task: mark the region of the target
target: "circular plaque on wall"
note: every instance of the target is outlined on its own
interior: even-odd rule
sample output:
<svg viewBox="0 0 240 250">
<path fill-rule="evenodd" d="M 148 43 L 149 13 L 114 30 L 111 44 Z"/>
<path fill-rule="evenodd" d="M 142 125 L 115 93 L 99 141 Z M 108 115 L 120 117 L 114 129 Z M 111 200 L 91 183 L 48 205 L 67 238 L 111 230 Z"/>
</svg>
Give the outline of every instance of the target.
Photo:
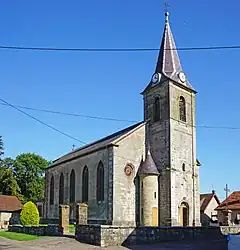
<svg viewBox="0 0 240 250">
<path fill-rule="evenodd" d="M 124 169 L 125 175 L 128 176 L 132 175 L 133 171 L 133 167 L 131 165 L 127 165 Z"/>
</svg>

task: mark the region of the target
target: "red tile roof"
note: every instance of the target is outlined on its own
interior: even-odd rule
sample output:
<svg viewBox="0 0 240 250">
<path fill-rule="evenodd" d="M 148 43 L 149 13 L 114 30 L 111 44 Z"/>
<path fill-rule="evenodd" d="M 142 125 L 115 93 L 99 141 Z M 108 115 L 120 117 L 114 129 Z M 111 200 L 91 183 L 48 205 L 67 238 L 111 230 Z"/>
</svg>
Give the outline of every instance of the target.
<svg viewBox="0 0 240 250">
<path fill-rule="evenodd" d="M 227 197 L 216 209 L 217 210 L 223 210 L 227 208 L 230 210 L 240 210 L 240 191 L 236 191 L 234 192 Z"/>
<path fill-rule="evenodd" d="M 200 194 L 200 203 L 201 205 L 200 210 L 201 212 L 205 211 L 205 210 L 212 199 L 213 198 L 215 198 L 218 204 L 220 204 L 220 200 L 218 198 L 215 193 L 212 193 L 208 194 Z"/>
<path fill-rule="evenodd" d="M 0 195 L 0 212 L 12 212 L 21 210 L 23 206 L 16 196 Z"/>
</svg>

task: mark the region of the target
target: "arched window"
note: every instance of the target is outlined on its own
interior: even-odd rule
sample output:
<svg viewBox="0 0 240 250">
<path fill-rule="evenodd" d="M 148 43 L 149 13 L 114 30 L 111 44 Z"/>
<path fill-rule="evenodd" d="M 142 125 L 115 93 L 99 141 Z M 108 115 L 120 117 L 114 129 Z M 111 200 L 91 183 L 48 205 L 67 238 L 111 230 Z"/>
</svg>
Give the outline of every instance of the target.
<svg viewBox="0 0 240 250">
<path fill-rule="evenodd" d="M 82 201 L 83 203 L 87 203 L 88 201 L 88 189 L 89 175 L 87 166 L 85 166 L 83 170 L 82 177 Z"/>
<path fill-rule="evenodd" d="M 75 201 L 75 172 L 76 171 L 72 170 L 70 176 L 70 203 L 76 202 Z"/>
<path fill-rule="evenodd" d="M 160 119 L 160 101 L 159 97 L 156 97 L 154 103 L 154 115 L 153 113 L 154 117 L 154 122 L 161 120 Z"/>
<path fill-rule="evenodd" d="M 180 96 L 179 102 L 179 106 L 180 120 L 186 122 L 186 105 L 184 97 Z"/>
<path fill-rule="evenodd" d="M 54 178 L 52 175 L 50 183 L 50 205 L 53 205 L 54 203 Z"/>
<path fill-rule="evenodd" d="M 100 162 L 97 169 L 97 187 L 96 191 L 97 201 L 103 201 L 104 199 L 104 167 L 102 162 Z"/>
<path fill-rule="evenodd" d="M 185 165 L 185 163 L 183 163 L 182 166 L 182 171 L 184 172 L 186 170 Z"/>
<path fill-rule="evenodd" d="M 59 202 L 60 206 L 62 204 L 64 204 L 64 177 L 63 173 L 61 173 L 59 183 Z"/>
</svg>

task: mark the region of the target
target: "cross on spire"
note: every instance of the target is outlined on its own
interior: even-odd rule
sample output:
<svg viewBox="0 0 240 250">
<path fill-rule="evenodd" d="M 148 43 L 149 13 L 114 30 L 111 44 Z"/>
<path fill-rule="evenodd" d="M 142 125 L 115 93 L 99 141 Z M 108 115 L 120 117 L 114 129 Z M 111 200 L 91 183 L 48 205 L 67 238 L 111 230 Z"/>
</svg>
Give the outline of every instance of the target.
<svg viewBox="0 0 240 250">
<path fill-rule="evenodd" d="M 169 12 L 168 11 L 169 4 L 168 1 L 165 1 L 165 12 Z"/>
</svg>

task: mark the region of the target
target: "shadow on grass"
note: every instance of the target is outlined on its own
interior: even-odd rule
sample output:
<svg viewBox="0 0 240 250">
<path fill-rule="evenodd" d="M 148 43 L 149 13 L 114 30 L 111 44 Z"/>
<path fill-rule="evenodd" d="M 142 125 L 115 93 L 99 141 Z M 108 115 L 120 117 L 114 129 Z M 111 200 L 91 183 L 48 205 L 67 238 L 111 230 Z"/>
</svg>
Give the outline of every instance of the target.
<svg viewBox="0 0 240 250">
<path fill-rule="evenodd" d="M 21 241 L 25 241 L 34 240 L 40 238 L 41 236 L 27 234 L 21 233 L 17 233 L 13 232 L 3 231 L 4 232 L 0 232 L 0 237 L 2 237 L 12 240 Z"/>
</svg>

